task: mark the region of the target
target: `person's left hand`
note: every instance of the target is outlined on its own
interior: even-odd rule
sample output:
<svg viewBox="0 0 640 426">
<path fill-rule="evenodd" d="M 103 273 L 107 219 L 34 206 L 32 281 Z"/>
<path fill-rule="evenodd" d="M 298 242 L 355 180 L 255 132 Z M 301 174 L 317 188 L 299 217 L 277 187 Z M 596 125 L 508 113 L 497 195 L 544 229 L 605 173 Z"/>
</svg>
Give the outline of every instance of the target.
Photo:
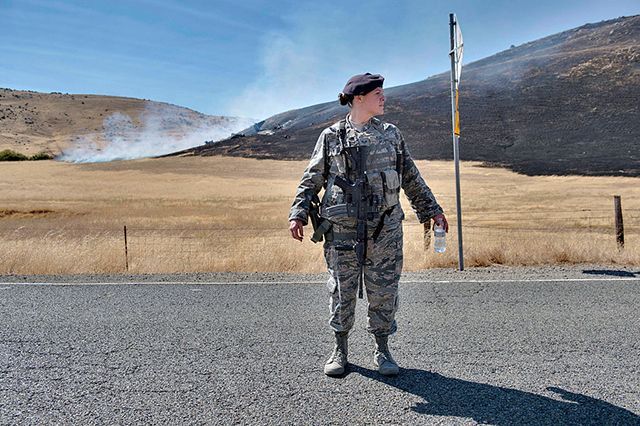
<svg viewBox="0 0 640 426">
<path fill-rule="evenodd" d="M 433 225 L 434 229 L 436 225 L 439 225 L 443 227 L 448 234 L 448 229 L 449 229 L 447 220 L 444 214 L 441 213 L 433 217 L 432 219 L 434 223 Z"/>
</svg>

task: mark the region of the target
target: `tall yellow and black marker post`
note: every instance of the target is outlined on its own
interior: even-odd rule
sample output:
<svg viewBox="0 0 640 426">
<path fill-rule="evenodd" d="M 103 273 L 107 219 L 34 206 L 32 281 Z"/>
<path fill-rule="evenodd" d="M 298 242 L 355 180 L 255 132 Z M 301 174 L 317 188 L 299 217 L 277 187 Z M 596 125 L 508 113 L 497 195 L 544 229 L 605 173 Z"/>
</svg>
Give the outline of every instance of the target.
<svg viewBox="0 0 640 426">
<path fill-rule="evenodd" d="M 459 84 L 462 66 L 463 48 L 463 43 L 462 34 L 455 14 L 449 14 L 450 26 L 450 43 L 451 49 L 449 54 L 451 59 L 451 85 L 452 119 L 453 147 L 455 169 L 456 189 L 457 222 L 458 230 L 459 264 L 459 271 L 464 270 L 463 244 L 461 202 L 460 187 L 459 154 L 460 120 L 458 107 L 459 93 Z"/>
</svg>

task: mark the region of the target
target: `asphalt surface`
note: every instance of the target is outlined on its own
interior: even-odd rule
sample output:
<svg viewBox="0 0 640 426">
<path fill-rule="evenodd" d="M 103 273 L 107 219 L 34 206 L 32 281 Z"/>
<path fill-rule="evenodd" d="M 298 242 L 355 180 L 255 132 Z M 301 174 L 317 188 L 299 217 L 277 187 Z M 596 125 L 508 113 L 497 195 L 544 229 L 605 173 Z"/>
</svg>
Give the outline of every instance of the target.
<svg viewBox="0 0 640 426">
<path fill-rule="evenodd" d="M 523 424 L 640 425 L 640 272 L 631 269 L 579 268 L 566 271 L 492 270 L 406 274 L 402 283 L 398 333 L 391 340 L 392 352 L 403 369 L 397 378 L 383 378 L 372 368 L 372 340 L 365 331 L 366 303 L 359 303 L 356 325 L 350 338 L 350 368 L 343 378 L 327 378 L 321 368 L 333 344 L 327 325 L 328 296 L 320 276 L 273 277 L 246 275 L 143 277 L 136 281 L 106 277 L 0 277 L 0 424 L 477 424 L 518 425 Z M 154 284 L 161 281 L 185 284 Z"/>
</svg>

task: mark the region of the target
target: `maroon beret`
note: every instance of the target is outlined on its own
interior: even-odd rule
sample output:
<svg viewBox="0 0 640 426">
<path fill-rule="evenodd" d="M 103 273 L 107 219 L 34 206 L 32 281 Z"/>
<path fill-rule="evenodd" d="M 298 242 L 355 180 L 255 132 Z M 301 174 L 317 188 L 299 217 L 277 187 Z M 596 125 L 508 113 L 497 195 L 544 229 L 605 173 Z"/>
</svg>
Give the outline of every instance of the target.
<svg viewBox="0 0 640 426">
<path fill-rule="evenodd" d="M 378 74 L 365 73 L 351 77 L 345 86 L 342 92 L 346 95 L 354 95 L 352 96 L 364 95 L 379 87 L 383 87 L 384 77 Z"/>
</svg>

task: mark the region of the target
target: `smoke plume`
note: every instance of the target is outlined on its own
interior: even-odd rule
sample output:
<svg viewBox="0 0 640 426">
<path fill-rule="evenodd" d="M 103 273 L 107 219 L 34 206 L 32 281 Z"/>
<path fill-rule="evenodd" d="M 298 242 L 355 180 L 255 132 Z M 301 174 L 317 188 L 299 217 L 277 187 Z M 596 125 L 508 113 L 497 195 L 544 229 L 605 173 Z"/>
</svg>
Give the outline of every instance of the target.
<svg viewBox="0 0 640 426">
<path fill-rule="evenodd" d="M 63 151 L 57 159 L 62 161 L 82 163 L 87 162 L 104 162 L 116 160 L 125 160 L 163 155 L 201 145 L 207 142 L 212 143 L 226 138 L 239 131 L 248 128 L 254 121 L 249 119 L 230 117 L 211 117 L 189 110 L 166 104 L 153 104 L 149 103 L 137 121 L 125 113 L 117 112 L 104 119 L 102 133 L 94 135 L 81 137 L 69 148 Z"/>
</svg>

